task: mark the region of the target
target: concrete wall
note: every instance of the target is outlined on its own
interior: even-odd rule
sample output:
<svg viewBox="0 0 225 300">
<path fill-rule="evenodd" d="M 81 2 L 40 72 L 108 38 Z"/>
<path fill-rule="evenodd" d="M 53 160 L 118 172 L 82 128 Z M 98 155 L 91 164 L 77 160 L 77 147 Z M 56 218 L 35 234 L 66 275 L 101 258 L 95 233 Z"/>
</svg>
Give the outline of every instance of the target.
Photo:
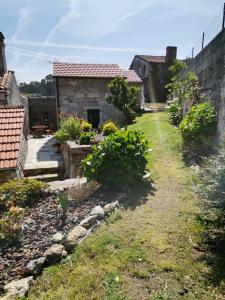
<svg viewBox="0 0 225 300">
<path fill-rule="evenodd" d="M 62 154 L 64 162 L 65 169 L 65 173 L 67 178 L 72 178 L 81 177 L 83 176 L 82 172 L 81 163 L 82 160 L 87 157 L 87 155 L 91 153 L 92 152 L 91 147 L 90 145 L 81 145 L 77 144 L 74 142 L 67 142 L 62 145 Z"/>
<path fill-rule="evenodd" d="M 33 125 L 42 124 L 49 126 L 49 128 L 53 131 L 57 130 L 57 108 L 56 97 L 52 96 L 44 96 L 40 97 L 29 97 L 28 100 L 29 110 L 30 130 Z"/>
<path fill-rule="evenodd" d="M 70 113 L 76 114 L 77 116 L 82 118 L 87 119 L 87 109 L 100 109 L 100 125 L 108 120 L 113 120 L 119 123 L 124 123 L 124 116 L 122 112 L 118 110 L 115 106 L 106 102 L 105 97 L 107 93 L 107 86 L 111 81 L 113 79 L 93 78 L 57 78 L 57 90 L 58 98 L 59 112 Z M 140 94 L 140 102 L 141 100 L 141 92 Z"/>
<path fill-rule="evenodd" d="M 220 139 L 225 139 L 225 30 L 220 33 L 205 47 L 203 51 L 198 54 L 194 59 L 185 72 L 192 71 L 196 73 L 199 79 L 201 85 L 206 96 L 206 100 L 212 100 L 216 107 L 218 112 L 218 135 Z M 183 72 L 181 75 L 185 73 Z"/>
</svg>

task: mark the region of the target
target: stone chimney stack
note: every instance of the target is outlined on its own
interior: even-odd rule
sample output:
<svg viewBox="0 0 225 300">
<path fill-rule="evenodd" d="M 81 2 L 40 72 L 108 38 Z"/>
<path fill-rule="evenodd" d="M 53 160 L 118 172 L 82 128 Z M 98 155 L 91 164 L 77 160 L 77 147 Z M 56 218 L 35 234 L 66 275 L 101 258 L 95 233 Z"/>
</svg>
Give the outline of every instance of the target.
<svg viewBox="0 0 225 300">
<path fill-rule="evenodd" d="M 6 60 L 5 55 L 5 51 L 4 36 L 1 31 L 0 34 L 0 76 L 7 72 Z"/>
<path fill-rule="evenodd" d="M 170 64 L 174 63 L 173 62 L 177 57 L 177 47 L 172 46 L 168 46 L 166 49 L 166 60 L 165 58 L 166 63 Z"/>
</svg>

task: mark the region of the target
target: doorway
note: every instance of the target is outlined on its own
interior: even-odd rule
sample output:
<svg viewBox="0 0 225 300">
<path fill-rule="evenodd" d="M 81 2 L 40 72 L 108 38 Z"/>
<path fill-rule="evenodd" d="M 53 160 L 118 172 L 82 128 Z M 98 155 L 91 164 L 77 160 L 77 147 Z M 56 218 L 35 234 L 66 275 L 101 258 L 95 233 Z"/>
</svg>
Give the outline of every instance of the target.
<svg viewBox="0 0 225 300">
<path fill-rule="evenodd" d="M 100 109 L 88 109 L 87 112 L 87 118 L 89 123 L 91 123 L 94 129 L 98 129 L 99 128 L 100 120 Z"/>
</svg>

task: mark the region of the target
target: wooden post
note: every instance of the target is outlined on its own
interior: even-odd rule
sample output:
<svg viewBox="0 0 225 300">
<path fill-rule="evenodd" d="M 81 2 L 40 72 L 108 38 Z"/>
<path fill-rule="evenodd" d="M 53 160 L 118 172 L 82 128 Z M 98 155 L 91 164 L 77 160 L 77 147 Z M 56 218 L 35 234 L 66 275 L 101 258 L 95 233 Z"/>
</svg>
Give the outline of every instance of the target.
<svg viewBox="0 0 225 300">
<path fill-rule="evenodd" d="M 202 40 L 202 51 L 204 48 L 204 43 L 205 37 L 205 33 L 203 31 Z"/>
<path fill-rule="evenodd" d="M 225 24 L 225 4 L 224 2 L 223 16 L 222 26 L 222 30 L 224 30 Z"/>
</svg>

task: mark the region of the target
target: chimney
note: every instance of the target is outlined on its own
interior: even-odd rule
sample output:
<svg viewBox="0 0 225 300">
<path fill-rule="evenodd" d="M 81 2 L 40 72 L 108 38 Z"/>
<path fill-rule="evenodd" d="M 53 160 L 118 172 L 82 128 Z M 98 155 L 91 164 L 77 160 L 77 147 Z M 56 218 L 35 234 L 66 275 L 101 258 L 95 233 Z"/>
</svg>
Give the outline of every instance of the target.
<svg viewBox="0 0 225 300">
<path fill-rule="evenodd" d="M 4 36 L 1 31 L 0 33 L 0 76 L 6 73 L 7 71 L 6 62 L 5 55 L 5 51 Z"/>
<path fill-rule="evenodd" d="M 172 46 L 168 46 L 166 49 L 166 57 L 165 59 L 166 63 L 171 64 L 172 64 L 175 59 L 177 58 L 177 47 Z"/>
</svg>

